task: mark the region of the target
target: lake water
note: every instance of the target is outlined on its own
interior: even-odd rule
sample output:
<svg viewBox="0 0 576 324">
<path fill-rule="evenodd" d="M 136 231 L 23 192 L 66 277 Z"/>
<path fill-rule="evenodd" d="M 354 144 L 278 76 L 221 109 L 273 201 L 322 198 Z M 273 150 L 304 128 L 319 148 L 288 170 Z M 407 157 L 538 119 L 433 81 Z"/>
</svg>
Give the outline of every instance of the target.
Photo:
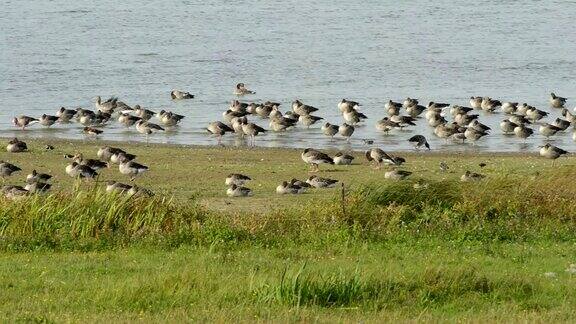
<svg viewBox="0 0 576 324">
<path fill-rule="evenodd" d="M 500 135 L 498 124 L 504 114 L 483 115 L 481 120 L 494 128 L 493 134 L 479 141 L 476 145 L 447 143 L 435 137 L 423 119 L 417 127 L 384 135 L 375 130 L 375 122 L 385 115 L 384 104 L 388 99 L 401 100 L 408 96 L 420 99 L 421 103 L 435 101 L 467 105 L 471 95 L 488 96 L 502 100 L 524 102 L 549 111 L 548 96 L 551 91 L 568 98 L 568 109 L 575 107 L 576 25 L 576 1 L 362 1 L 210 1 L 206 3 L 190 1 L 166 1 L 150 3 L 141 1 L 3 1 L 0 13 L 0 124 L 0 134 L 4 136 L 82 138 L 79 125 L 57 125 L 48 130 L 35 125 L 23 133 L 11 125 L 12 116 L 22 114 L 38 116 L 44 113 L 54 114 L 60 106 L 93 108 L 93 98 L 115 96 L 129 104 L 138 104 L 153 110 L 165 109 L 188 116 L 177 130 L 152 136 L 152 142 L 210 145 L 216 142 L 204 129 L 209 121 L 220 120 L 233 95 L 234 84 L 241 81 L 258 94 L 241 99 L 259 101 L 270 100 L 282 102 L 284 112 L 296 98 L 321 109 L 317 114 L 332 123 L 343 123 L 336 104 L 344 97 L 363 103 L 363 112 L 370 117 L 364 126 L 358 127 L 350 143 L 339 139 L 331 141 L 320 133 L 320 125 L 307 129 L 302 127 L 282 134 L 271 133 L 257 138 L 257 146 L 359 149 L 366 147 L 360 139 L 369 138 L 386 150 L 411 150 L 407 138 L 417 133 L 427 136 L 434 150 L 535 151 L 544 140 L 539 134 L 526 141 Z M 135 131 L 112 124 L 104 129 L 103 139 L 126 140 L 146 140 Z M 551 138 L 554 144 L 570 151 L 576 151 L 570 130 Z M 195 93 L 196 99 L 177 102 L 170 100 L 170 89 L 182 89 Z M 240 145 L 233 135 L 226 135 L 225 145 Z M 268 121 L 254 119 L 258 123 L 268 128 Z M 547 121 L 552 121 L 559 114 L 556 109 Z"/>
</svg>

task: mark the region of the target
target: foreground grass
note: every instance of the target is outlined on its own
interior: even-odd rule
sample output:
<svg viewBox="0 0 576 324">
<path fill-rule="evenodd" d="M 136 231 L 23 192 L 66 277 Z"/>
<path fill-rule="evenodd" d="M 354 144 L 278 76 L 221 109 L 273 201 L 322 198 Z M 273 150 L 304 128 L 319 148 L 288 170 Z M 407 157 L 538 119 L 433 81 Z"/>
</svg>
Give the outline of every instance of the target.
<svg viewBox="0 0 576 324">
<path fill-rule="evenodd" d="M 363 165 L 330 168 L 321 175 L 340 179 L 347 184 L 343 199 L 339 190 L 321 190 L 295 197 L 276 196 L 272 190 L 281 179 L 307 176 L 307 170 L 295 150 L 245 150 L 214 148 L 185 148 L 135 145 L 128 148 L 154 169 L 138 183 L 161 193 L 149 200 L 134 199 L 102 193 L 102 184 L 76 184 L 62 175 L 65 162 L 60 156 L 71 151 L 93 152 L 102 144 L 58 143 L 59 152 L 42 152 L 40 142 L 32 142 L 32 153 L 1 157 L 28 168 L 51 171 L 57 175 L 55 192 L 15 201 L 0 200 L 0 312 L 6 321 L 157 321 L 208 320 L 231 321 L 279 320 L 332 322 L 337 321 L 427 320 L 518 321 L 574 321 L 576 306 L 573 274 L 565 270 L 576 261 L 576 189 L 572 159 L 563 159 L 553 167 L 549 161 L 530 156 L 517 156 L 408 154 L 408 169 L 414 171 L 414 180 L 397 182 L 385 181 L 382 173 Z M 255 197 L 246 199 L 223 198 L 222 179 L 229 172 L 244 172 L 255 177 Z M 478 170 L 480 161 L 488 164 L 482 171 L 489 176 L 480 183 L 462 183 L 457 180 L 464 169 Z M 452 168 L 447 174 L 436 171 L 440 160 L 446 160 Z M 118 178 L 117 170 L 105 170 L 102 178 Z M 426 186 L 414 189 L 413 183 L 421 178 Z M 186 178 L 175 175 L 185 171 Z"/>
</svg>

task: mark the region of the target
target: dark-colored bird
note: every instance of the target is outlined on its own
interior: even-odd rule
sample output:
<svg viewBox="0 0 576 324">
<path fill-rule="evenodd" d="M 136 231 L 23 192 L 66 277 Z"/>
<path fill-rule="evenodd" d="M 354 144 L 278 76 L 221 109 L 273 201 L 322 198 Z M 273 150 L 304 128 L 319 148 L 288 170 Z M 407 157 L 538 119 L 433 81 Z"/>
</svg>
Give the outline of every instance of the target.
<svg viewBox="0 0 576 324">
<path fill-rule="evenodd" d="M 415 148 L 420 148 L 423 146 L 424 146 L 429 150 L 430 150 L 430 146 L 426 139 L 423 135 L 413 135 L 408 141 L 415 144 Z"/>
</svg>

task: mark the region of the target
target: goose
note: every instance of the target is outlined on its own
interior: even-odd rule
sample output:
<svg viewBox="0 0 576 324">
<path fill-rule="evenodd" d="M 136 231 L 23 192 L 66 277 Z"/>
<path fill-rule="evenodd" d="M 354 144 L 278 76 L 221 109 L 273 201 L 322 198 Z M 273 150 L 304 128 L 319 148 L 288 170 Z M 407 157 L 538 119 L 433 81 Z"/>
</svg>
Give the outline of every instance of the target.
<svg viewBox="0 0 576 324">
<path fill-rule="evenodd" d="M 412 172 L 403 170 L 392 170 L 384 173 L 384 175 L 385 179 L 396 180 L 402 180 L 406 178 L 412 174 Z"/>
<path fill-rule="evenodd" d="M 321 120 L 323 120 L 323 118 L 321 117 L 310 115 L 303 115 L 299 116 L 299 122 L 300 122 L 305 126 L 309 128 L 312 125 Z"/>
<path fill-rule="evenodd" d="M 388 117 L 384 117 L 384 118 L 376 122 L 376 129 L 385 133 L 388 134 L 392 129 L 397 128 L 401 128 L 400 124 L 396 122 L 391 121 Z"/>
<path fill-rule="evenodd" d="M 59 119 L 59 117 L 45 114 L 43 114 L 40 118 L 40 119 L 39 123 L 43 126 L 49 127 L 56 123 Z"/>
<path fill-rule="evenodd" d="M 112 154 L 109 160 L 109 163 L 118 164 L 121 162 L 119 161 L 123 159 L 128 160 L 134 160 L 137 156 L 133 154 L 130 154 L 126 152 L 122 151 L 117 151 Z"/>
<path fill-rule="evenodd" d="M 477 120 L 473 120 L 468 124 L 468 128 L 472 128 L 476 130 L 477 131 L 487 132 L 492 129 L 488 126 L 481 123 Z"/>
<path fill-rule="evenodd" d="M 304 104 L 298 100 L 295 100 L 292 104 L 292 111 L 298 114 L 299 115 L 308 115 L 316 111 L 318 111 L 318 108 Z M 354 108 L 350 108 L 348 109 L 352 109 Z"/>
<path fill-rule="evenodd" d="M 107 181 L 106 182 L 106 187 L 105 191 L 109 193 L 115 192 L 118 193 L 128 193 L 130 189 L 132 189 L 131 185 L 126 184 L 111 180 Z"/>
<path fill-rule="evenodd" d="M 409 142 L 414 144 L 416 149 L 418 149 L 424 146 L 429 150 L 430 150 L 430 146 L 426 139 L 423 135 L 414 135 L 408 140 Z"/>
<path fill-rule="evenodd" d="M 501 121 L 500 126 L 501 129 L 504 134 L 507 134 L 514 133 L 514 129 L 518 126 L 517 124 L 512 122 L 508 119 L 505 119 Z"/>
<path fill-rule="evenodd" d="M 52 186 L 53 185 L 48 183 L 42 182 L 34 182 L 32 183 L 27 183 L 24 188 L 26 190 L 30 193 L 40 193 L 48 191 Z"/>
<path fill-rule="evenodd" d="M 539 146 L 540 150 L 539 151 L 540 156 L 544 157 L 548 159 L 552 159 L 554 160 L 558 158 L 563 155 L 568 154 L 568 152 L 560 148 L 555 146 L 548 143 L 542 146 Z"/>
<path fill-rule="evenodd" d="M 77 112 L 76 110 L 68 109 L 62 107 L 56 112 L 56 116 L 59 117 L 60 122 L 66 123 L 70 121 L 76 114 Z"/>
<path fill-rule="evenodd" d="M 113 155 L 116 154 L 122 153 L 126 153 L 125 151 L 119 148 L 112 147 L 108 146 L 105 146 L 98 149 L 97 154 L 98 158 L 102 161 L 106 162 L 110 162 Z"/>
<path fill-rule="evenodd" d="M 438 103 L 432 101 L 430 102 L 429 102 L 427 107 L 428 109 L 432 109 L 441 108 L 439 109 L 445 108 L 450 106 L 450 104 L 444 103 Z"/>
<path fill-rule="evenodd" d="M 418 103 L 419 103 L 417 99 L 412 99 L 414 98 L 407 97 L 403 102 L 402 106 L 405 108 L 410 107 L 408 106 L 418 105 Z"/>
<path fill-rule="evenodd" d="M 134 181 L 136 178 L 138 176 L 149 170 L 149 167 L 128 159 L 126 157 L 122 156 L 119 161 L 119 169 L 120 173 L 126 175 L 130 176 L 130 181 Z"/>
<path fill-rule="evenodd" d="M 526 111 L 529 109 L 534 108 L 534 107 L 527 104 L 527 103 L 523 103 L 519 106 L 517 106 L 516 113 L 516 114 L 524 116 L 526 115 Z"/>
<path fill-rule="evenodd" d="M 193 95 L 188 92 L 177 90 L 172 90 L 170 94 L 171 98 L 171 99 L 175 100 L 192 99 L 194 98 L 194 95 Z"/>
<path fill-rule="evenodd" d="M 129 114 L 125 113 L 121 113 L 118 118 L 118 121 L 123 125 L 128 128 L 135 125 L 135 123 L 141 120 L 141 118 L 136 116 L 133 116 Z"/>
<path fill-rule="evenodd" d="M 306 188 L 295 185 L 290 183 L 284 180 L 281 184 L 276 187 L 276 193 L 279 194 L 300 194 L 305 192 Z"/>
<path fill-rule="evenodd" d="M 482 108 L 482 104 L 483 98 L 478 96 L 474 97 L 470 97 L 470 106 L 475 109 L 480 109 Z"/>
<path fill-rule="evenodd" d="M 373 148 L 365 152 L 366 159 L 370 162 L 376 162 L 375 168 L 378 169 L 380 168 L 382 163 L 389 165 L 400 165 L 405 162 L 405 159 L 400 157 L 394 157 L 389 155 L 381 149 L 377 148 Z"/>
<path fill-rule="evenodd" d="M 389 116 L 396 115 L 400 114 L 400 110 L 403 106 L 403 104 L 398 102 L 395 102 L 391 100 L 389 100 L 384 106 Z"/>
<path fill-rule="evenodd" d="M 21 186 L 15 185 L 6 185 L 1 188 L 1 191 L 7 199 L 18 199 L 26 196 L 29 194 L 28 190 L 27 190 Z"/>
<path fill-rule="evenodd" d="M 534 130 L 525 126 L 524 124 L 518 124 L 518 126 L 514 128 L 514 132 L 515 136 L 520 138 L 525 139 L 532 135 L 534 132 Z"/>
<path fill-rule="evenodd" d="M 298 186 L 305 189 L 312 188 L 312 186 L 308 183 L 306 181 L 302 181 L 294 178 L 293 177 L 289 183 L 292 185 Z"/>
<path fill-rule="evenodd" d="M 99 174 L 94 170 L 88 166 L 84 165 L 81 165 L 76 162 L 72 162 L 72 163 L 67 165 L 65 169 L 66 174 L 73 178 L 96 178 Z"/>
<path fill-rule="evenodd" d="M 472 172 L 467 170 L 461 177 L 461 181 L 464 182 L 473 182 L 483 180 L 481 179 L 485 178 L 485 175 L 477 173 Z"/>
<path fill-rule="evenodd" d="M 324 153 L 314 149 L 310 148 L 306 148 L 301 155 L 302 160 L 306 163 L 312 166 L 312 171 L 315 172 L 319 171 L 319 164 L 329 164 L 333 165 L 334 161 L 331 157 Z"/>
<path fill-rule="evenodd" d="M 390 120 L 399 124 L 401 129 L 402 128 L 405 127 L 409 125 L 413 126 L 417 125 L 413 122 L 415 122 L 415 118 L 408 116 L 404 116 L 396 115 L 390 117 Z"/>
<path fill-rule="evenodd" d="M 343 114 L 344 110 L 351 108 L 352 109 L 359 109 L 360 104 L 357 102 L 345 99 L 343 99 L 339 102 L 338 107 L 339 109 Z"/>
<path fill-rule="evenodd" d="M 450 110 L 450 114 L 453 116 L 459 115 L 465 115 L 474 110 L 473 108 L 456 105 L 453 105 Z"/>
<path fill-rule="evenodd" d="M 432 127 L 437 127 L 440 125 L 446 124 L 447 122 L 447 121 L 444 117 L 439 114 L 431 116 L 428 119 L 428 125 Z"/>
<path fill-rule="evenodd" d="M 442 138 L 447 140 L 449 138 L 457 132 L 454 128 L 448 126 L 448 124 L 442 124 L 437 126 L 434 129 L 434 133 L 437 137 Z"/>
<path fill-rule="evenodd" d="M 256 115 L 257 115 L 262 118 L 269 118 L 271 111 L 272 113 L 273 107 L 274 106 L 261 105 L 257 105 L 254 111 Z"/>
<path fill-rule="evenodd" d="M 568 121 L 571 123 L 576 123 L 576 115 L 572 114 L 568 109 L 563 108 L 561 112 L 562 116 Z"/>
<path fill-rule="evenodd" d="M 354 125 L 368 118 L 365 114 L 361 113 L 356 110 L 351 108 L 346 108 L 343 113 L 343 117 L 346 122 L 351 124 Z"/>
<path fill-rule="evenodd" d="M 168 127 L 172 127 L 177 126 L 180 122 L 185 116 L 177 114 L 171 112 L 167 112 L 160 117 L 160 121 L 164 126 Z"/>
<path fill-rule="evenodd" d="M 351 165 L 354 159 L 354 156 L 342 153 L 343 152 L 337 152 L 333 159 L 335 165 Z"/>
<path fill-rule="evenodd" d="M 206 129 L 210 134 L 215 135 L 217 136 L 218 140 L 218 144 L 220 144 L 223 136 L 228 132 L 234 132 L 235 130 L 229 126 L 219 121 L 215 121 L 210 123 L 209 123 Z"/>
<path fill-rule="evenodd" d="M 244 117 L 235 117 L 231 119 L 231 124 L 232 128 L 236 134 L 243 137 L 244 135 L 242 128 L 242 124 L 248 122 L 248 120 L 246 116 L 242 116 Z"/>
<path fill-rule="evenodd" d="M 132 111 L 132 112 L 135 116 L 140 117 L 143 121 L 147 121 L 151 119 L 152 117 L 156 115 L 157 114 L 153 111 L 143 108 L 139 105 L 135 105 L 133 110 Z"/>
<path fill-rule="evenodd" d="M 82 108 L 78 108 L 75 116 L 77 121 L 83 125 L 93 125 L 96 119 L 96 115 L 93 111 L 86 109 Z"/>
<path fill-rule="evenodd" d="M 99 111 L 108 113 L 112 113 L 117 106 L 117 104 L 118 98 L 114 97 L 112 97 L 103 102 L 101 101 L 101 97 L 97 95 L 95 103 L 95 108 Z"/>
<path fill-rule="evenodd" d="M 229 186 L 232 185 L 243 186 L 248 181 L 252 180 L 250 177 L 242 174 L 236 173 L 232 173 L 227 176 L 225 180 L 225 184 Z"/>
<path fill-rule="evenodd" d="M 554 125 L 561 129 L 563 131 L 567 129 L 571 124 L 571 122 L 570 121 L 558 118 L 554 121 Z"/>
<path fill-rule="evenodd" d="M 248 89 L 247 89 L 244 83 L 238 83 L 235 88 L 234 93 L 235 95 L 240 96 L 246 95 L 249 94 L 253 94 L 257 93 Z"/>
<path fill-rule="evenodd" d="M 560 97 L 555 95 L 555 93 L 551 93 L 550 96 L 550 103 L 551 107 L 556 108 L 563 108 L 567 100 L 566 98 Z"/>
<path fill-rule="evenodd" d="M 532 122 L 525 117 L 520 115 L 511 115 L 508 119 L 512 122 L 518 125 L 529 124 Z"/>
<path fill-rule="evenodd" d="M 153 123 L 147 122 L 142 120 L 138 120 L 135 125 L 138 132 L 146 135 L 146 139 L 148 140 L 148 136 L 151 134 L 161 131 L 165 131 L 165 129 L 158 125 Z"/>
<path fill-rule="evenodd" d="M 465 130 L 464 134 L 465 138 L 470 141 L 475 142 L 484 136 L 488 135 L 489 134 L 484 131 L 480 130 L 470 127 L 469 127 Z"/>
<path fill-rule="evenodd" d="M 99 125 L 103 126 L 111 119 L 112 115 L 109 113 L 99 111 L 95 113 L 94 118 L 94 122 L 93 120 L 94 125 Z"/>
<path fill-rule="evenodd" d="M 72 161 L 75 162 L 80 165 L 84 165 L 87 166 L 96 171 L 109 167 L 107 162 L 103 162 L 99 160 L 93 159 L 88 159 L 84 158 L 82 153 L 78 153 L 72 157 Z"/>
<path fill-rule="evenodd" d="M 249 123 L 243 122 L 242 125 L 242 129 L 243 133 L 251 138 L 251 143 L 253 147 L 255 144 L 255 137 L 259 135 L 260 133 L 264 133 L 268 131 L 267 130 L 253 123 Z"/>
<path fill-rule="evenodd" d="M 0 177 L 8 177 L 12 175 L 14 173 L 18 172 L 22 170 L 21 168 L 13 164 L 6 162 L 0 160 Z"/>
<path fill-rule="evenodd" d="M 26 182 L 30 184 L 31 183 L 41 182 L 44 183 L 48 182 L 52 177 L 52 175 L 47 174 L 43 173 L 39 173 L 34 169 L 31 174 L 28 174 L 26 178 Z"/>
<path fill-rule="evenodd" d="M 346 123 L 340 125 L 338 129 L 338 133 L 342 136 L 345 137 L 348 142 L 350 141 L 350 137 L 351 137 L 355 130 L 354 126 L 353 126 Z"/>
<path fill-rule="evenodd" d="M 29 126 L 39 122 L 39 120 L 35 118 L 23 115 L 16 117 L 13 118 L 13 122 L 14 126 L 22 128 L 22 130 L 26 130 L 24 129 Z"/>
<path fill-rule="evenodd" d="M 498 107 L 502 105 L 502 103 L 498 100 L 493 100 L 493 99 L 489 97 L 485 97 L 483 98 L 482 99 L 481 106 L 482 110 L 490 112 L 492 112 Z"/>
<path fill-rule="evenodd" d="M 296 123 L 294 120 L 281 116 L 279 117 L 275 117 L 270 119 L 270 121 L 269 125 L 272 130 L 276 132 L 284 131 L 287 129 L 296 125 Z"/>
<path fill-rule="evenodd" d="M 516 102 L 504 102 L 501 107 L 502 111 L 506 114 L 512 114 L 516 113 L 518 105 L 518 103 Z"/>
<path fill-rule="evenodd" d="M 337 134 L 339 130 L 339 126 L 338 125 L 334 125 L 328 122 L 326 122 L 321 128 L 321 130 L 323 134 L 332 138 Z"/>
<path fill-rule="evenodd" d="M 421 105 L 411 105 L 413 106 L 408 106 L 406 109 L 407 112 L 410 116 L 411 117 L 415 118 L 419 116 L 425 111 L 431 111 L 435 112 L 437 108 L 427 108 Z"/>
<path fill-rule="evenodd" d="M 24 152 L 28 150 L 27 145 L 25 142 L 21 141 L 16 138 L 14 138 L 9 141 L 7 146 L 6 147 L 6 151 L 10 153 L 17 153 Z"/>
<path fill-rule="evenodd" d="M 533 107 L 531 107 L 527 109 L 525 113 L 526 117 L 532 121 L 533 122 L 537 121 L 549 115 L 548 114 L 547 112 L 546 112 Z"/>
<path fill-rule="evenodd" d="M 268 100 L 262 105 L 269 106 L 277 108 L 282 104 L 278 102 L 273 102 L 269 100 Z"/>
<path fill-rule="evenodd" d="M 339 181 L 340 180 L 337 180 L 326 178 L 319 177 L 315 175 L 311 175 L 306 181 L 307 183 L 316 188 L 331 188 L 335 186 Z"/>
<path fill-rule="evenodd" d="M 432 118 L 437 118 L 442 117 L 442 110 L 441 108 L 427 109 L 426 107 L 426 112 L 424 116 L 426 120 L 430 120 Z"/>
<path fill-rule="evenodd" d="M 548 138 L 551 136 L 555 135 L 557 132 L 561 130 L 562 129 L 554 125 L 546 123 L 543 123 L 539 128 L 539 133 Z"/>
<path fill-rule="evenodd" d="M 87 135 L 97 136 L 103 133 L 103 131 L 93 127 L 91 127 L 87 126 L 83 128 L 83 133 Z"/>
<path fill-rule="evenodd" d="M 246 112 L 233 111 L 229 109 L 222 114 L 225 121 L 229 122 L 229 123 L 235 118 L 245 117 L 245 116 L 249 114 Z"/>
<path fill-rule="evenodd" d="M 154 194 L 151 190 L 135 185 L 134 185 L 129 189 L 127 194 L 131 197 L 136 198 L 142 198 L 140 197 L 148 198 L 154 196 Z"/>
<path fill-rule="evenodd" d="M 470 115 L 468 114 L 458 114 L 454 116 L 454 122 L 455 122 L 460 126 L 465 126 L 469 124 L 473 121 L 478 119 L 479 117 L 479 115 L 475 114 Z"/>
<path fill-rule="evenodd" d="M 300 115 L 292 111 L 287 111 L 284 115 L 283 117 L 286 118 L 291 119 L 297 122 L 299 119 Z"/>
<path fill-rule="evenodd" d="M 255 110 L 257 106 L 255 103 L 251 103 L 241 102 L 238 100 L 232 100 L 230 106 L 229 105 L 229 110 L 236 112 L 244 113 L 255 114 Z"/>
<path fill-rule="evenodd" d="M 270 113 L 269 118 L 271 119 L 283 117 L 282 114 L 282 113 L 278 108 L 277 106 L 273 106 L 272 111 Z"/>
<path fill-rule="evenodd" d="M 252 196 L 253 194 L 251 189 L 245 187 L 239 186 L 233 184 L 227 189 L 226 194 L 230 197 L 245 197 Z"/>
</svg>

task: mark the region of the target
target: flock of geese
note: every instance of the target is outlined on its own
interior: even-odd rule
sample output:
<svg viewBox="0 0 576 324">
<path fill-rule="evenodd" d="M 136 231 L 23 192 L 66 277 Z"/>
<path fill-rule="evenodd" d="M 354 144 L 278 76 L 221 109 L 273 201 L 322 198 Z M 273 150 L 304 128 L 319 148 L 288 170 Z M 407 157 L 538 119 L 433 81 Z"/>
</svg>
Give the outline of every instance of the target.
<svg viewBox="0 0 576 324">
<path fill-rule="evenodd" d="M 470 107 L 430 101 L 426 106 L 421 105 L 417 99 L 407 98 L 402 102 L 388 101 L 384 106 L 386 116 L 376 122 L 376 129 L 385 133 L 398 129 L 414 126 L 423 117 L 438 138 L 473 143 L 490 134 L 491 128 L 481 122 L 479 115 L 472 112 L 479 110 L 490 112 L 501 110 L 507 117 L 501 121 L 500 127 L 503 134 L 525 139 L 533 135 L 537 126 L 539 133 L 548 138 L 566 130 L 572 125 L 576 125 L 576 115 L 565 108 L 567 99 L 551 93 L 549 100 L 551 108 L 561 109 L 562 116 L 551 123 L 541 122 L 550 113 L 524 103 L 504 102 L 487 97 L 470 97 Z M 44 114 L 38 118 L 23 115 L 13 118 L 13 124 L 23 130 L 34 124 L 50 127 L 57 123 L 70 123 L 75 121 L 83 125 L 82 131 L 89 136 L 99 136 L 106 125 L 114 119 L 126 127 L 134 127 L 140 133 L 145 135 L 147 142 L 149 135 L 178 125 L 185 116 L 169 111 L 154 112 L 138 105 L 130 106 L 114 97 L 104 101 L 98 95 L 95 99 L 95 110 L 81 108 L 69 109 L 62 107 L 53 115 Z M 283 132 L 295 127 L 298 123 L 308 128 L 324 119 L 316 114 L 320 109 L 297 100 L 291 103 L 291 110 L 282 113 L 279 102 L 267 101 L 263 103 L 244 102 L 237 99 L 232 101 L 227 110 L 222 113 L 223 120 L 210 122 L 205 129 L 217 138 L 218 144 L 227 133 L 233 133 L 248 138 L 250 144 L 255 145 L 256 136 L 269 131 Z M 135 161 L 136 156 L 121 149 L 105 146 L 98 150 L 96 159 L 86 159 L 82 154 L 66 155 L 72 161 L 65 168 L 66 174 L 74 178 L 98 178 L 98 170 L 117 163 L 120 174 L 129 176 L 131 182 L 150 168 Z M 320 128 L 322 133 L 331 138 L 339 135 L 349 141 L 357 125 L 366 121 L 368 117 L 360 111 L 361 104 L 352 100 L 342 99 L 337 105 L 344 122 L 339 125 L 324 123 Z M 377 168 L 384 164 L 393 167 L 383 175 L 388 179 L 400 180 L 410 176 L 411 172 L 398 169 L 405 161 L 402 157 L 392 156 L 378 148 L 370 148 L 365 154 L 367 160 Z M 51 176 L 34 171 L 26 177 L 26 186 L 9 185 L 2 187 L 2 193 L 11 198 L 49 190 Z M 338 181 L 313 175 L 304 181 L 294 179 L 282 182 L 275 190 L 280 194 L 299 194 L 311 187 L 320 188 L 334 187 Z M 302 152 L 301 159 L 311 166 L 313 172 L 319 171 L 319 164 L 350 165 L 355 157 L 341 152 L 332 157 L 316 149 L 308 148 Z M 226 195 L 234 197 L 252 195 L 252 191 L 244 185 L 251 180 L 249 176 L 233 173 L 224 180 L 227 186 Z M 137 196 L 144 195 L 149 196 L 153 193 L 145 188 L 109 180 L 106 184 L 106 191 L 115 191 Z M 539 151 L 541 156 L 554 160 L 568 152 L 547 142 Z M 414 135 L 407 140 L 417 149 L 432 149 L 424 135 Z M 21 170 L 19 167 L 0 160 L 0 174 L 4 179 Z M 15 138 L 7 144 L 6 152 L 15 153 L 27 151 L 26 143 Z M 194 95 L 184 91 L 174 90 L 169 94 L 172 100 L 194 99 Z M 242 83 L 238 83 L 233 91 L 236 96 L 256 94 Z M 475 181 L 483 179 L 483 175 L 468 171 L 461 177 L 461 181 Z M 269 120 L 269 129 L 264 128 L 249 120 L 251 116 Z M 448 166 L 441 162 L 440 169 L 444 171 Z M 368 146 L 374 143 L 370 140 L 363 140 Z M 158 124 L 150 121 L 153 117 L 157 118 Z M 576 141 L 576 131 L 573 136 Z"/>
</svg>

